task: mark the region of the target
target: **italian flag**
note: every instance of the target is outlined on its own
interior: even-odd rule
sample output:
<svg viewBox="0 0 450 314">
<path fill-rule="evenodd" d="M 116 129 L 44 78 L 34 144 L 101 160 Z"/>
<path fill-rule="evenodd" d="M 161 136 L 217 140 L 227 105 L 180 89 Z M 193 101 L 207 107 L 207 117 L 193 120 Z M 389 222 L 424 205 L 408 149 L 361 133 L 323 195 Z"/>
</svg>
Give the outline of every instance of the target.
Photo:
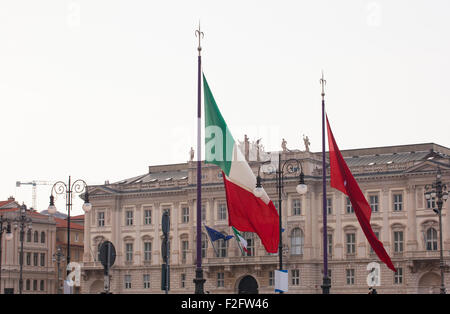
<svg viewBox="0 0 450 314">
<path fill-rule="evenodd" d="M 278 249 L 279 239 L 279 217 L 276 209 L 266 193 L 260 198 L 254 195 L 253 191 L 256 186 L 256 177 L 244 157 L 237 144 L 233 138 L 220 112 L 204 75 L 203 74 L 205 119 L 205 163 L 210 163 L 218 166 L 222 169 L 223 179 L 225 187 L 227 201 L 229 224 L 239 230 L 245 232 L 254 232 L 259 236 L 267 252 L 272 253 L 276 253 Z"/>
<path fill-rule="evenodd" d="M 241 248 L 247 253 L 248 253 L 247 245 L 247 241 L 244 239 L 236 228 L 232 227 L 233 231 L 235 235 L 236 239 L 240 245 Z"/>
</svg>

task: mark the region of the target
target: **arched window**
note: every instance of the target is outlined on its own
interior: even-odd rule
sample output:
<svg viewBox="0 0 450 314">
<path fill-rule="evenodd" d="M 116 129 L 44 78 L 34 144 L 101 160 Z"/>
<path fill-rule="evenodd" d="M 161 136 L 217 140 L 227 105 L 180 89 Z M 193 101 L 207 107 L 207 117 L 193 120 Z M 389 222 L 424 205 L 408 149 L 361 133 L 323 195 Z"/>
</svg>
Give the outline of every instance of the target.
<svg viewBox="0 0 450 314">
<path fill-rule="evenodd" d="M 31 230 L 28 230 L 27 233 L 27 242 L 31 242 L 32 234 Z"/>
<path fill-rule="evenodd" d="M 426 245 L 426 250 L 429 251 L 433 251 L 437 250 L 437 230 L 432 227 L 431 227 L 427 229 L 426 233 L 426 237 L 425 241 Z"/>
<path fill-rule="evenodd" d="M 45 233 L 43 230 L 41 233 L 41 243 L 45 243 Z"/>
<path fill-rule="evenodd" d="M 291 235 L 291 254 L 294 255 L 303 255 L 304 237 L 303 232 L 300 228 L 296 228 L 292 230 Z"/>
<path fill-rule="evenodd" d="M 34 234 L 34 242 L 37 243 L 38 241 L 38 235 L 39 237 L 38 231 L 35 231 Z"/>
</svg>

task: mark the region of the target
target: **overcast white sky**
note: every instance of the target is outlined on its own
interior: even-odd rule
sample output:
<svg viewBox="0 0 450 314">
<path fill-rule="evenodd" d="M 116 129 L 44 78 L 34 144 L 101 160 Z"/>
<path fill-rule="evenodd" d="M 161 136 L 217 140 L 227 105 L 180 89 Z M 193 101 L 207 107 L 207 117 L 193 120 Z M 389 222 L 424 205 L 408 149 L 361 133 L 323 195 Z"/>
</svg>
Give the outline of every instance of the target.
<svg viewBox="0 0 450 314">
<path fill-rule="evenodd" d="M 194 33 L 199 21 L 205 34 L 202 53 L 203 69 L 220 108 L 236 140 L 242 140 L 246 133 L 252 141 L 261 137 L 267 151 L 280 149 L 281 139 L 285 138 L 289 149 L 304 149 L 302 134 L 309 135 L 312 151 L 321 151 L 321 101 L 319 80 L 322 68 L 325 72 L 327 113 L 340 149 L 346 149 L 433 142 L 450 148 L 450 4 L 448 0 L 330 1 L 243 1 L 196 1 L 28 0 L 1 0 L 0 8 L 0 200 L 11 195 L 31 206 L 31 186 L 16 187 L 15 181 L 49 180 L 83 179 L 89 184 L 101 184 L 106 180 L 115 181 L 146 173 L 149 165 L 183 162 L 188 160 L 190 146 L 196 147 L 197 40 Z M 38 210 L 47 209 L 51 186 L 38 186 Z M 65 213 L 64 200 L 59 198 L 57 208 Z M 72 214 L 82 214 L 79 201 Z"/>
</svg>

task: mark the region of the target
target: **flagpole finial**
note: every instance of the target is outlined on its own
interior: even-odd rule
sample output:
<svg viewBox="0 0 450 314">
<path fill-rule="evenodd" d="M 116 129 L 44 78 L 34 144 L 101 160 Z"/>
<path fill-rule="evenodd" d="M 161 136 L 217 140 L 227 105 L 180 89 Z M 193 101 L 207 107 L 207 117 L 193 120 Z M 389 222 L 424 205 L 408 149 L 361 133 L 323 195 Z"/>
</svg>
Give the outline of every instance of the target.
<svg viewBox="0 0 450 314">
<path fill-rule="evenodd" d="M 198 30 L 195 31 L 196 38 L 197 36 L 198 38 L 198 47 L 197 49 L 199 53 L 199 57 L 200 56 L 202 48 L 201 47 L 201 39 L 204 38 L 204 34 L 201 30 L 200 25 L 200 20 L 199 23 Z"/>
<path fill-rule="evenodd" d="M 322 85 L 322 94 L 321 92 L 322 98 L 324 98 L 325 94 L 324 88 L 326 84 L 326 80 L 324 78 L 324 74 L 322 69 L 322 76 L 320 80 L 320 84 Z"/>
</svg>

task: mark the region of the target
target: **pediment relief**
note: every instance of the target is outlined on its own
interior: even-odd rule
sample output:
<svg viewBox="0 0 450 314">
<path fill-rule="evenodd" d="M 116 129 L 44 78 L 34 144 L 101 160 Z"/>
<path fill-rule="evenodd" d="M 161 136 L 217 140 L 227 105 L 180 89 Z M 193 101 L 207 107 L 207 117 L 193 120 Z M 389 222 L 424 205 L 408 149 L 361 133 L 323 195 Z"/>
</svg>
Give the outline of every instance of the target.
<svg viewBox="0 0 450 314">
<path fill-rule="evenodd" d="M 95 186 L 97 187 L 93 187 L 89 188 L 89 196 L 101 195 L 110 194 L 115 194 L 116 191 L 112 189 L 99 186 Z"/>
<path fill-rule="evenodd" d="M 441 171 L 450 170 L 450 166 L 445 164 L 446 160 L 442 158 L 438 159 L 438 158 L 430 160 L 426 160 L 405 170 L 405 173 L 424 172 L 436 172 L 438 167 L 440 167 Z"/>
</svg>

